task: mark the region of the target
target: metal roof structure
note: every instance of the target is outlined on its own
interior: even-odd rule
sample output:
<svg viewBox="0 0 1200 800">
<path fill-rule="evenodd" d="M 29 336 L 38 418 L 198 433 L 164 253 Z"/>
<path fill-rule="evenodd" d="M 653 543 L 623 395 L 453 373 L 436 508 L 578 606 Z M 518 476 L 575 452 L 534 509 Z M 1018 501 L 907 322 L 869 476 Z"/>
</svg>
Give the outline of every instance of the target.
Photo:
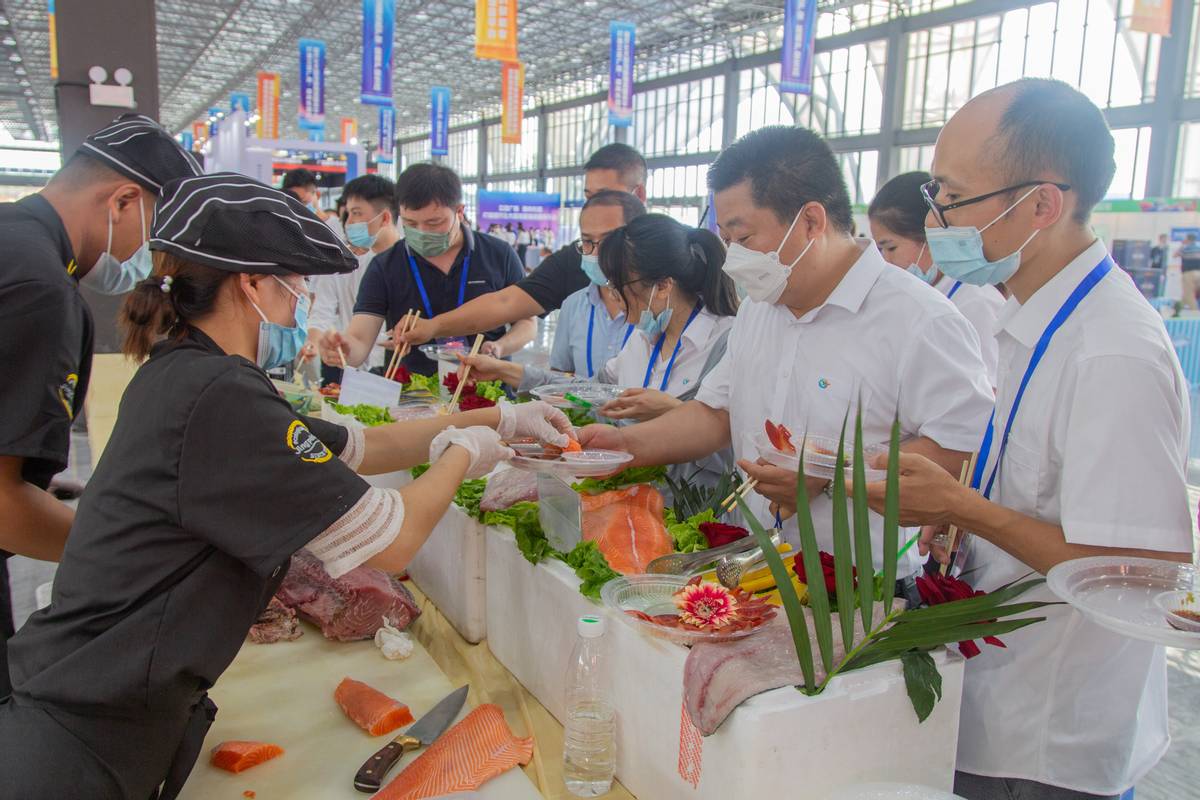
<svg viewBox="0 0 1200 800">
<path fill-rule="evenodd" d="M 166 126 L 177 131 L 206 116 L 210 107 L 228 108 L 231 92 L 255 93 L 258 70 L 278 72 L 282 75 L 281 120 L 283 136 L 300 135 L 296 124 L 298 56 L 297 41 L 304 37 L 323 39 L 327 45 L 326 133 L 336 137 L 339 117 L 354 117 L 367 137 L 377 128 L 376 109 L 358 104 L 361 63 L 361 0 L 158 0 L 157 15 L 161 119 Z M 526 66 L 526 94 L 528 106 L 601 90 L 607 83 L 610 20 L 637 23 L 638 79 L 694 68 L 697 57 L 710 64 L 738 54 L 744 41 L 765 30 L 780 30 L 783 0 L 615 0 L 519 0 L 519 55 Z M 429 85 L 442 83 L 453 88 L 452 114 L 456 122 L 499 112 L 500 62 L 477 60 L 474 55 L 474 0 L 397 0 L 393 79 L 398 131 L 428 124 Z M 0 125 L 16 139 L 57 139 L 53 82 L 50 77 L 46 0 L 0 0 Z"/>
</svg>

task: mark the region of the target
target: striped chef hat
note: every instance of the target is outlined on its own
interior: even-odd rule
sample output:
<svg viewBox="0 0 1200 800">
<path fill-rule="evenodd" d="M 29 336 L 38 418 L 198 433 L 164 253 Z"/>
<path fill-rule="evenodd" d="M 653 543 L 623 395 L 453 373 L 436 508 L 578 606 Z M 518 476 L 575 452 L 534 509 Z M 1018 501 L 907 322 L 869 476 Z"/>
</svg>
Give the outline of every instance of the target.
<svg viewBox="0 0 1200 800">
<path fill-rule="evenodd" d="M 149 248 L 172 253 L 187 261 L 233 272 L 314 275 L 352 272 L 359 263 L 338 236 L 308 208 L 293 196 L 237 173 L 217 173 L 175 180 L 165 185 L 156 207 Z"/>
<path fill-rule="evenodd" d="M 194 156 L 183 149 L 160 124 L 144 115 L 128 113 L 121 116 L 108 126 L 88 136 L 77 151 L 98 160 L 106 166 L 160 194 L 164 185 L 174 179 L 201 175 L 203 171 Z"/>
</svg>

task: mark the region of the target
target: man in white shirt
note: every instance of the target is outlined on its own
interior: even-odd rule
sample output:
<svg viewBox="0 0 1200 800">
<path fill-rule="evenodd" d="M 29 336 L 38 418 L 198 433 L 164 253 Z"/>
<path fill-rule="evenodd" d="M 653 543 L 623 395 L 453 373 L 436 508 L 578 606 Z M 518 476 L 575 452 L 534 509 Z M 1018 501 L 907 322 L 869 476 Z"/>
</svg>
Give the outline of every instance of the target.
<svg viewBox="0 0 1200 800">
<path fill-rule="evenodd" d="M 761 463 L 755 440 L 767 420 L 787 425 L 794 433 L 838 437 L 845 414 L 861 397 L 865 443 L 886 442 L 895 416 L 900 414 L 904 451 L 924 454 L 957 476 L 987 417 L 992 397 L 974 330 L 943 295 L 930 291 L 911 275 L 887 265 L 872 242 L 851 239 L 851 206 L 842 173 L 827 143 L 807 129 L 778 126 L 756 130 L 727 148 L 708 171 L 721 236 L 731 242 L 724 268 L 746 291 L 722 362 L 703 380 L 697 398 L 648 423 L 615 429 L 603 426 L 584 429 L 580 441 L 591 446 L 623 449 L 635 454 L 635 465 L 691 462 L 732 444 L 742 470 L 761 482 L 750 507 L 765 524 L 771 502 L 787 512 L 795 506 L 796 473 Z M 823 495 L 830 481 L 813 477 L 806 480 L 821 548 L 832 551 L 832 498 Z M 785 536 L 796 545 L 800 539 L 794 519 L 785 523 Z M 897 574 L 910 575 L 920 566 L 914 553 Z M 881 517 L 872 514 L 872 532 L 881 539 Z"/>
<path fill-rule="evenodd" d="M 973 533 L 959 558 L 976 587 L 988 592 L 1034 571 L 1044 573 L 1064 561 L 1088 556 L 1145 557 L 1190 562 L 1192 539 L 1185 475 L 1189 431 L 1188 388 L 1160 319 L 1087 225 L 1091 210 L 1103 197 L 1114 174 L 1114 144 L 1101 112 L 1077 90 L 1056 80 L 1026 79 L 980 95 L 956 113 L 940 133 L 934 156 L 927 235 L 936 264 L 951 277 L 978 283 L 1003 281 L 1012 295 L 998 317 L 999 367 L 995 415 L 974 476 L 983 495 L 960 485 L 920 455 L 901 456 L 900 502 L 902 523 L 955 526 Z M 1106 631 L 1065 604 L 1038 610 L 1047 620 L 1003 637 L 1007 649 L 989 648 L 966 664 L 955 792 L 972 800 L 1015 797 L 1042 800 L 1115 799 L 1140 779 L 1168 748 L 1164 649 Z M 1021 600 L 1055 598 L 1042 586 Z M 872 503 L 879 507 L 884 486 L 872 484 Z"/>
</svg>

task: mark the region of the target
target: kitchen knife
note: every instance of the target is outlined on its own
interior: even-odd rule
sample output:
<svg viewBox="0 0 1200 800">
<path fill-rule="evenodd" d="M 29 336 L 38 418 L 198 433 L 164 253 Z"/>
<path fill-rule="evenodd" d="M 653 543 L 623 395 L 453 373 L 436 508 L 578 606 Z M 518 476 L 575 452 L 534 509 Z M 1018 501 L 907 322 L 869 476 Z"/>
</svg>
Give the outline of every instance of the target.
<svg viewBox="0 0 1200 800">
<path fill-rule="evenodd" d="M 432 744 L 450 725 L 457 717 L 466 701 L 469 685 L 464 685 L 444 698 L 403 734 L 397 737 L 369 759 L 358 771 L 354 779 L 354 788 L 361 792 L 372 793 L 379 791 L 387 774 L 406 753 Z"/>
</svg>

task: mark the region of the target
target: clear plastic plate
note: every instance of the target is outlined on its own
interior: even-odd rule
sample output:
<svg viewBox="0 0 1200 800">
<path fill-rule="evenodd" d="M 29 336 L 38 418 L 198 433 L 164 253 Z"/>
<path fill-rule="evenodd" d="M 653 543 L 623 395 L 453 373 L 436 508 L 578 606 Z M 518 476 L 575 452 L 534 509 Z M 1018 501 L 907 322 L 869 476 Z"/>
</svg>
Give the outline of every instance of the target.
<svg viewBox="0 0 1200 800">
<path fill-rule="evenodd" d="M 838 442 L 836 438 L 810 435 L 807 440 L 793 436 L 793 444 L 797 447 L 804 443 L 806 447 L 805 460 L 805 474 L 811 477 L 833 480 Z M 800 462 L 799 455 L 785 453 L 773 447 L 764 430 L 755 435 L 753 442 L 761 458 L 776 466 L 798 472 Z M 877 456 L 889 452 L 886 444 L 873 444 L 864 446 L 864 454 L 868 464 Z M 886 471 L 867 467 L 864 472 L 867 482 L 883 481 L 886 477 Z M 847 480 L 852 479 L 852 443 L 847 441 L 845 456 L 845 476 Z"/>
<path fill-rule="evenodd" d="M 1165 614 L 1155 603 L 1155 598 L 1165 592 L 1195 589 L 1197 572 L 1194 565 L 1155 559 L 1101 556 L 1071 560 L 1053 567 L 1047 575 L 1047 586 L 1054 594 L 1077 609 L 1098 625 L 1125 636 L 1181 649 L 1200 649 L 1200 634 L 1175 629 L 1167 621 Z"/>
<path fill-rule="evenodd" d="M 607 476 L 619 471 L 634 458 L 631 454 L 617 451 L 601 450 L 589 450 L 584 452 L 566 453 L 557 456 L 517 455 L 509 461 L 510 465 L 516 468 L 536 472 L 578 478 Z"/>
<path fill-rule="evenodd" d="M 690 581 L 686 575 L 651 575 L 630 575 L 612 579 L 601 588 L 601 598 L 604 605 L 615 611 L 624 619 L 645 633 L 683 645 L 728 641 L 747 637 L 762 629 L 768 618 L 756 627 L 731 631 L 692 631 L 669 627 L 644 620 L 625 612 L 638 611 L 651 616 L 678 613 L 673 596 Z"/>
<path fill-rule="evenodd" d="M 457 364 L 461 363 L 458 357 L 460 354 L 465 356 L 470 353 L 470 349 L 463 344 L 459 345 L 437 344 L 426 344 L 418 347 L 419 351 L 431 359 Z"/>
<path fill-rule="evenodd" d="M 583 379 L 579 380 L 555 382 L 531 389 L 531 395 L 558 408 L 570 408 L 578 406 L 566 399 L 565 395 L 570 394 L 579 399 L 598 407 L 619 396 L 624 389 L 616 385 L 600 383 L 593 381 Z"/>
</svg>

